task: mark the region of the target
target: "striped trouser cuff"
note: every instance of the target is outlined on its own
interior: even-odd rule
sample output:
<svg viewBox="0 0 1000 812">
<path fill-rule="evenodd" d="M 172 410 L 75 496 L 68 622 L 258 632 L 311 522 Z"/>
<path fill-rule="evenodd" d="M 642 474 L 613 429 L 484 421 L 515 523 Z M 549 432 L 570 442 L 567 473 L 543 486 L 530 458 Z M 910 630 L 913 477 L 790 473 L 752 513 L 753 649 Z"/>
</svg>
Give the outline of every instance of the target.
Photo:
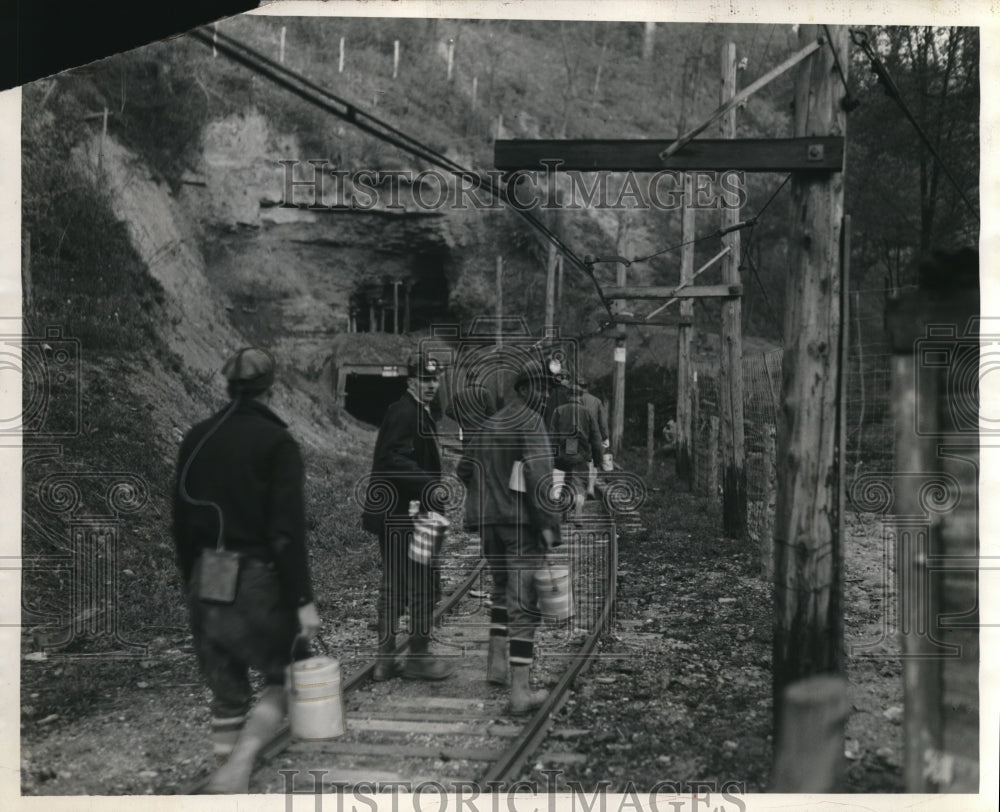
<svg viewBox="0 0 1000 812">
<path fill-rule="evenodd" d="M 492 606 L 490 614 L 490 636 L 507 636 L 508 616 L 506 607 L 500 606 Z"/>
<path fill-rule="evenodd" d="M 512 665 L 531 665 L 533 658 L 533 640 L 512 639 L 509 644 L 509 663 Z"/>
<path fill-rule="evenodd" d="M 225 718 L 213 717 L 211 721 L 211 735 L 214 753 L 216 757 L 227 757 L 234 748 L 245 721 L 246 714 L 237 716 Z"/>
</svg>

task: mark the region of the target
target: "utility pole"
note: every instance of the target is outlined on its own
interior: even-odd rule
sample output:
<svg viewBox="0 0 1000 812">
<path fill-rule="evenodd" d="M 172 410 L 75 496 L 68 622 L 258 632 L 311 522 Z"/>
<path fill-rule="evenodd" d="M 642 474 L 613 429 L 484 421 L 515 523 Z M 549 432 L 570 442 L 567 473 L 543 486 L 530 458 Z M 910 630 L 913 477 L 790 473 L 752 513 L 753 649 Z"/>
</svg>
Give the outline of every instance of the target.
<svg viewBox="0 0 1000 812">
<path fill-rule="evenodd" d="M 788 749 L 781 736 L 786 689 L 801 678 L 841 671 L 842 621 L 841 541 L 839 527 L 838 433 L 843 431 L 843 416 L 837 414 L 841 371 L 839 352 L 842 325 L 841 278 L 841 233 L 843 218 L 843 172 L 803 173 L 793 174 L 785 324 L 782 395 L 778 423 L 777 464 L 777 503 L 775 523 L 775 629 L 773 645 L 773 665 L 776 755 Z M 846 26 L 828 26 L 833 40 L 801 63 L 795 83 L 794 118 L 795 136 L 845 136 L 847 119 L 840 102 L 844 92 L 839 70 L 849 66 Z M 828 729 L 829 749 L 839 763 L 843 757 L 843 727 Z M 822 32 L 816 25 L 801 25 L 798 33 L 801 46 L 815 41 Z M 814 787 L 809 791 L 834 792 L 835 787 Z M 782 787 L 778 791 L 803 791 Z"/>
<path fill-rule="evenodd" d="M 722 459 L 723 491 L 722 508 L 724 533 L 730 538 L 743 539 L 746 535 L 746 511 L 747 505 L 743 413 L 741 297 L 735 296 L 722 299 L 722 311 L 719 412 L 721 423 L 720 443 Z M 722 259 L 722 282 L 729 285 L 740 285 L 740 231 L 735 229 L 722 237 L 723 247 L 731 249 Z M 721 65 L 723 78 L 721 104 L 727 104 L 736 94 L 736 81 L 737 69 L 735 43 L 729 43 L 723 47 Z M 725 113 L 722 119 L 722 137 L 732 139 L 736 138 L 736 107 Z M 739 206 L 726 204 L 724 199 L 722 211 L 722 228 L 735 226 L 740 220 Z"/>
</svg>

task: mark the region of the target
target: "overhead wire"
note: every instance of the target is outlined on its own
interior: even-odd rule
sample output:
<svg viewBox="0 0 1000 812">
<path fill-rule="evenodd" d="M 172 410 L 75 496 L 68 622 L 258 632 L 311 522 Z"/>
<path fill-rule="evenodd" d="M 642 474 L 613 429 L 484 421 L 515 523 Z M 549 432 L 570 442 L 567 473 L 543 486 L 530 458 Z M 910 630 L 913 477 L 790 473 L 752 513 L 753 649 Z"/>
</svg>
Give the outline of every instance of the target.
<svg viewBox="0 0 1000 812">
<path fill-rule="evenodd" d="M 609 315 L 613 315 L 610 304 L 603 294 L 592 267 L 578 256 L 547 227 L 523 207 L 512 203 L 503 187 L 450 159 L 413 137 L 366 112 L 358 106 L 322 88 L 298 73 L 274 61 L 238 40 L 220 32 L 213 36 L 199 29 L 188 32 L 197 40 L 308 102 L 373 136 L 468 181 L 478 190 L 484 190 L 493 198 L 511 210 L 559 251 L 571 264 L 590 278 L 602 303 Z"/>
<path fill-rule="evenodd" d="M 869 44 L 867 32 L 859 29 L 849 29 L 852 40 L 864 52 L 886 93 L 899 107 L 935 160 L 944 172 L 977 222 L 980 221 L 980 213 L 972 203 L 950 169 L 949 165 L 942 158 L 919 122 L 909 108 L 898 88 L 885 66 Z"/>
</svg>

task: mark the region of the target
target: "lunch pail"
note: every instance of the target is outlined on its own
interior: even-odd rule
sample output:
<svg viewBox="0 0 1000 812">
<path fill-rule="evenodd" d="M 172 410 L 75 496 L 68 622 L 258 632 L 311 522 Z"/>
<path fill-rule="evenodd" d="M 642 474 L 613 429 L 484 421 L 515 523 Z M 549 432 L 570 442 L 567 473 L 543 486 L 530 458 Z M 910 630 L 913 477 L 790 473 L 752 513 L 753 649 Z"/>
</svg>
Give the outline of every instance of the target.
<svg viewBox="0 0 1000 812">
<path fill-rule="evenodd" d="M 442 545 L 450 523 L 448 519 L 442 515 L 433 511 L 428 513 L 415 516 L 413 520 L 414 530 L 409 547 L 409 558 L 419 564 L 430 564 L 435 553 Z"/>
<path fill-rule="evenodd" d="M 341 688 L 341 671 L 339 663 L 335 658 L 325 655 L 292 662 L 286 670 L 286 681 L 288 697 L 288 712 L 292 735 L 301 741 L 326 741 L 345 734 L 345 719 Z"/>
<path fill-rule="evenodd" d="M 534 572 L 534 581 L 540 614 L 545 621 L 559 622 L 569 620 L 574 614 L 570 569 L 567 561 L 548 560 Z"/>
</svg>

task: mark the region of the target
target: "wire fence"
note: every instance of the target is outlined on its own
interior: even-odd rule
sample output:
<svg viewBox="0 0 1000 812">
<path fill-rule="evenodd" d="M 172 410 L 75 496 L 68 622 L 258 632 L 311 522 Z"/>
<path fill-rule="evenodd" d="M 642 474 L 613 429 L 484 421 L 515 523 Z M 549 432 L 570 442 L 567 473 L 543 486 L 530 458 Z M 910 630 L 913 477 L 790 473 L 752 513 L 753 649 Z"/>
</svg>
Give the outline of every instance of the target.
<svg viewBox="0 0 1000 812">
<path fill-rule="evenodd" d="M 844 367 L 846 378 L 846 447 L 843 489 L 849 494 L 854 481 L 861 475 L 883 473 L 891 476 L 895 449 L 891 404 L 891 355 L 885 334 L 883 289 L 851 291 L 848 317 L 849 347 Z M 747 491 L 747 540 L 759 545 L 773 533 L 776 489 L 776 433 L 782 383 L 782 350 L 743 357 L 742 364 L 745 460 Z M 717 372 L 712 365 L 698 365 L 693 408 L 694 489 L 714 502 L 721 503 L 721 486 L 718 437 L 719 401 Z M 844 508 L 855 517 L 859 515 L 848 499 Z"/>
</svg>

